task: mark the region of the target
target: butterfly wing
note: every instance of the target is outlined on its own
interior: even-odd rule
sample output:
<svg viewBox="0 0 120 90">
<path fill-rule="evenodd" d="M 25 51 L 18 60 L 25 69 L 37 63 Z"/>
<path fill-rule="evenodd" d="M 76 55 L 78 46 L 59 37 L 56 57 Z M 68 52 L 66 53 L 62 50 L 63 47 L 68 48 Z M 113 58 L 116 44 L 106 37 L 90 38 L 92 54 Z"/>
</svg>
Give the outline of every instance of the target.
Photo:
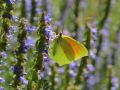
<svg viewBox="0 0 120 90">
<path fill-rule="evenodd" d="M 69 41 L 69 43 L 71 47 L 74 52 L 75 56 L 74 60 L 81 58 L 85 56 L 88 56 L 88 52 L 85 46 L 79 42 L 70 37 L 69 37 L 65 35 L 63 35 L 63 39 L 65 39 L 68 43 Z"/>
</svg>

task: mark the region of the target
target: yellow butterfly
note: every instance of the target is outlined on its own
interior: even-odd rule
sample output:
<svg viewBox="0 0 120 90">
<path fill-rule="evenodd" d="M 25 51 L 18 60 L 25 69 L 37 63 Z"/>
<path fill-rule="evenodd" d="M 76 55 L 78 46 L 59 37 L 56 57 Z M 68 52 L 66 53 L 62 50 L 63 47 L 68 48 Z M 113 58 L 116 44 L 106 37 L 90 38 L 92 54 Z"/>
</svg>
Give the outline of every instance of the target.
<svg viewBox="0 0 120 90">
<path fill-rule="evenodd" d="M 75 60 L 77 60 L 85 56 L 88 56 L 88 51 L 84 45 L 70 37 L 65 35 L 60 34 L 58 35 L 57 35 L 53 41 L 51 43 L 49 49 L 49 55 L 51 59 L 57 62 L 60 66 L 65 64 L 69 64 Z"/>
</svg>

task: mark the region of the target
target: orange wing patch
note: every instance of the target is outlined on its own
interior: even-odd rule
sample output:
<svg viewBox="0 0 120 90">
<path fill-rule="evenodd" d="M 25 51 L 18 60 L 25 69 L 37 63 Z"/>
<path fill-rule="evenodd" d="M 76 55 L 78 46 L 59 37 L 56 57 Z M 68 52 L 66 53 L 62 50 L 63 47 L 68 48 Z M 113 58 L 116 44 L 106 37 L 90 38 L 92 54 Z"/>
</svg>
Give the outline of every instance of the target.
<svg viewBox="0 0 120 90">
<path fill-rule="evenodd" d="M 63 37 L 68 43 L 69 41 L 69 43 L 71 46 L 75 54 L 75 59 L 78 59 L 84 56 L 87 56 L 88 54 L 88 53 L 85 47 L 81 44 L 75 40 L 67 36 L 63 35 Z"/>
</svg>

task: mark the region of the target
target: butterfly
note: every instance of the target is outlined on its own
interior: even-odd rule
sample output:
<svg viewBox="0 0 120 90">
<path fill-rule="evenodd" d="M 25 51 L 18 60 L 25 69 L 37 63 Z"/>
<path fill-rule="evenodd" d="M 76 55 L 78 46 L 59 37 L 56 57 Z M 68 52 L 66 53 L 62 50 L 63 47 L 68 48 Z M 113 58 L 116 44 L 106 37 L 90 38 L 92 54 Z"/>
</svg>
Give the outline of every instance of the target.
<svg viewBox="0 0 120 90">
<path fill-rule="evenodd" d="M 49 50 L 49 55 L 51 59 L 52 60 L 53 60 L 59 64 L 61 66 L 65 64 L 69 64 L 76 60 L 77 60 L 85 56 L 88 56 L 88 51 L 85 46 L 81 43 L 70 37 L 66 35 L 62 35 L 62 33 L 58 34 L 60 35 L 56 35 L 55 39 L 50 43 Z"/>
</svg>

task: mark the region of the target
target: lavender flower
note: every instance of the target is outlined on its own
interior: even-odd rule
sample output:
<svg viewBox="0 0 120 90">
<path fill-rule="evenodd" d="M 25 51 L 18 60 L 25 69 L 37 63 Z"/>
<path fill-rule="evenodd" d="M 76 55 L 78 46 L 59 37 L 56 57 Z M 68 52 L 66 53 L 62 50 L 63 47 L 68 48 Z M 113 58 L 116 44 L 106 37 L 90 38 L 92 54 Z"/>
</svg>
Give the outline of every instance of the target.
<svg viewBox="0 0 120 90">
<path fill-rule="evenodd" d="M 89 76 L 89 72 L 86 70 L 85 69 L 82 75 L 86 78 Z"/>
<path fill-rule="evenodd" d="M 26 44 L 28 47 L 33 46 L 35 46 L 35 38 L 30 36 L 28 36 L 27 39 Z"/>
<path fill-rule="evenodd" d="M 52 28 L 53 29 L 51 25 L 46 26 L 48 25 L 46 25 L 45 31 L 47 36 L 49 39 L 50 40 L 54 39 L 54 33 L 52 32 Z M 52 21 L 52 20 L 49 15 L 45 15 L 47 16 L 44 16 L 45 22 L 48 23 Z"/>
<path fill-rule="evenodd" d="M 15 43 L 16 41 L 16 37 L 12 34 L 11 33 L 7 36 L 9 40 L 9 43 Z"/>
<path fill-rule="evenodd" d="M 70 68 L 73 69 L 77 66 L 77 62 L 73 62 L 70 64 Z"/>
<path fill-rule="evenodd" d="M 4 70 L 0 69 L 0 74 L 4 72 Z"/>
<path fill-rule="evenodd" d="M 31 25 L 27 25 L 26 28 L 27 32 L 30 32 L 31 34 L 32 30 L 32 26 Z"/>
<path fill-rule="evenodd" d="M 60 68 L 59 66 L 58 71 L 61 75 L 64 71 L 65 70 L 61 67 Z"/>
<path fill-rule="evenodd" d="M 112 90 L 117 90 L 119 86 L 119 83 L 118 78 L 117 78 L 113 76 L 111 81 L 112 85 Z"/>
<path fill-rule="evenodd" d="M 22 46 L 23 50 L 22 52 L 25 53 L 28 51 L 28 46 L 26 45 L 24 45 Z"/>
<path fill-rule="evenodd" d="M 4 83 L 5 82 L 4 78 L 0 77 L 0 83 Z"/>
<path fill-rule="evenodd" d="M 102 30 L 102 34 L 106 37 L 109 37 L 109 28 L 108 27 L 104 27 Z"/>
<path fill-rule="evenodd" d="M 45 62 L 50 60 L 49 56 L 47 55 L 45 56 L 43 58 Z M 44 51 L 47 53 L 45 54 L 48 54 L 48 52 L 46 52 L 48 50 Z"/>
<path fill-rule="evenodd" d="M 52 26 L 48 25 L 50 26 L 48 26 L 45 28 L 46 34 L 49 38 L 51 40 L 55 39 L 54 38 L 54 33 L 52 31 L 53 27 L 52 29 Z"/>
<path fill-rule="evenodd" d="M 98 37 L 98 33 L 97 28 L 91 28 L 92 35 L 92 39 L 90 39 L 94 41 L 90 41 L 94 43 L 92 44 L 96 44 L 93 42 L 96 41 Z"/>
<path fill-rule="evenodd" d="M 20 81 L 21 80 L 23 84 L 28 85 L 28 79 L 27 81 L 24 77 L 20 77 Z"/>
<path fill-rule="evenodd" d="M 90 51 L 90 57 L 92 60 L 96 58 L 95 51 L 96 53 L 95 49 L 91 50 Z"/>
<path fill-rule="evenodd" d="M 37 14 L 41 14 L 42 13 L 41 9 L 37 7 L 36 10 Z"/>
<path fill-rule="evenodd" d="M 52 31 L 52 25 L 51 27 L 50 25 L 46 27 L 45 30 L 47 35 L 49 36 L 51 31 Z"/>
<path fill-rule="evenodd" d="M 0 90 L 5 90 L 4 87 L 0 87 Z"/>
<path fill-rule="evenodd" d="M 119 90 L 115 87 L 111 87 L 111 90 Z"/>
<path fill-rule="evenodd" d="M 5 62 L 0 63 L 3 65 L 1 66 L 5 66 L 9 65 Z"/>
<path fill-rule="evenodd" d="M 32 32 L 36 32 L 38 28 L 35 26 L 27 25 L 26 28 L 27 32 L 31 33 Z"/>
<path fill-rule="evenodd" d="M 45 77 L 45 73 L 44 72 L 40 72 L 40 78 L 44 78 Z"/>
<path fill-rule="evenodd" d="M 87 80 L 88 85 L 95 85 L 96 81 L 95 80 L 95 76 L 91 75 L 90 75 Z"/>
<path fill-rule="evenodd" d="M 32 31 L 35 32 L 39 29 L 35 26 L 32 26 Z"/>
<path fill-rule="evenodd" d="M 7 55 L 5 51 L 4 51 L 2 52 L 1 53 L 3 58 L 6 59 L 7 57 Z"/>
<path fill-rule="evenodd" d="M 97 28 L 91 28 L 91 31 L 94 35 L 97 34 Z"/>
<path fill-rule="evenodd" d="M 100 56 L 96 57 L 96 64 L 97 68 L 101 68 L 102 62 L 102 58 L 103 57 Z"/>
<path fill-rule="evenodd" d="M 46 69 L 47 71 L 48 76 L 52 75 L 51 74 L 51 70 L 50 69 Z"/>
<path fill-rule="evenodd" d="M 88 64 L 87 67 L 88 71 L 93 72 L 95 69 L 93 65 L 92 64 Z"/>
<path fill-rule="evenodd" d="M 11 26 L 11 30 L 14 32 L 17 32 L 18 30 L 17 26 Z"/>
<path fill-rule="evenodd" d="M 25 4 L 26 4 L 26 12 L 27 12 L 27 15 L 28 17 L 27 18 L 29 18 L 30 17 L 30 10 L 31 10 L 31 0 L 25 0 Z M 28 15 L 29 15 L 29 16 Z"/>
<path fill-rule="evenodd" d="M 14 4 L 15 0 L 4 0 L 9 4 Z"/>
<path fill-rule="evenodd" d="M 16 16 L 12 16 L 13 21 L 17 23 L 18 22 L 18 18 Z"/>
<path fill-rule="evenodd" d="M 45 17 L 45 21 L 47 22 L 51 22 L 52 20 L 53 19 L 49 17 L 51 16 L 47 15 Z"/>
<path fill-rule="evenodd" d="M 36 6 L 36 13 L 38 14 L 42 14 L 42 12 L 41 8 L 38 8 L 42 6 L 42 0 L 38 0 L 40 1 L 37 1 Z"/>
<path fill-rule="evenodd" d="M 69 73 L 72 78 L 74 78 L 76 75 L 75 71 L 73 70 L 69 70 Z"/>
</svg>

